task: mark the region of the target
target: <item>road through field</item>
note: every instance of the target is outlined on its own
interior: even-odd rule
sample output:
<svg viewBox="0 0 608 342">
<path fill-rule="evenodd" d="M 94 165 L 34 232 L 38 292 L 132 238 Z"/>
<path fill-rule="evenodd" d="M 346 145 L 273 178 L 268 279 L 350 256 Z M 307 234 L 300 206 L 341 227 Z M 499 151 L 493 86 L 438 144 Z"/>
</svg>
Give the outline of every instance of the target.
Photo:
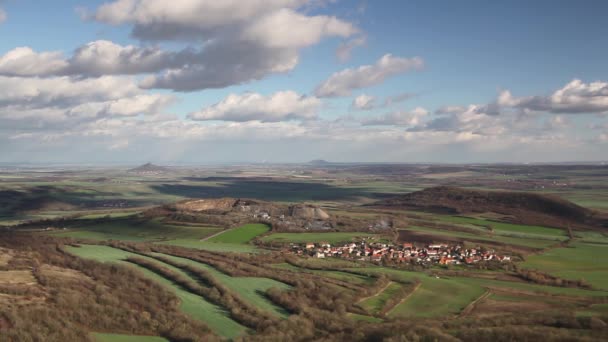
<svg viewBox="0 0 608 342">
<path fill-rule="evenodd" d="M 222 234 L 232 230 L 236 228 L 229 228 L 231 229 L 223 230 L 221 231 L 209 236 L 203 238 L 198 241 L 205 241 Z"/>
</svg>

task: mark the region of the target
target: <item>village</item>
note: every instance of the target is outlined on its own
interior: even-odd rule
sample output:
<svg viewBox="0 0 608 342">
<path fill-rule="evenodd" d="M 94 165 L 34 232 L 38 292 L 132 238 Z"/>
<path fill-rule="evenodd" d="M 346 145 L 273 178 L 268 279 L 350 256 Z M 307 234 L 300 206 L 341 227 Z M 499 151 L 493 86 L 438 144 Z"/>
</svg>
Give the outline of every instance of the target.
<svg viewBox="0 0 608 342">
<path fill-rule="evenodd" d="M 326 258 L 333 257 L 354 260 L 377 262 L 386 261 L 404 262 L 428 265 L 436 264 L 445 265 L 473 264 L 484 261 L 510 262 L 512 257 L 504 255 L 497 255 L 494 250 L 490 250 L 480 247 L 466 249 L 459 245 L 437 244 L 417 245 L 407 242 L 396 245 L 391 243 L 376 242 L 369 239 L 363 239 L 362 241 L 347 243 L 336 247 L 327 242 L 298 244 L 291 244 L 289 252 L 298 255 L 319 258 Z"/>
</svg>

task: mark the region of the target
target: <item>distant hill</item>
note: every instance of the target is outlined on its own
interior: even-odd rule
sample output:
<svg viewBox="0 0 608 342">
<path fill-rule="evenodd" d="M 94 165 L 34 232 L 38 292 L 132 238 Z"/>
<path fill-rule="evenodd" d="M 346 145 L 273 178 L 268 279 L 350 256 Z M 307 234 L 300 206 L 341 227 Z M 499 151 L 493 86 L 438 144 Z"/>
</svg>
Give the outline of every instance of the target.
<svg viewBox="0 0 608 342">
<path fill-rule="evenodd" d="M 523 224 L 559 226 L 564 227 L 570 224 L 586 224 L 593 214 L 592 211 L 556 196 L 541 194 L 521 192 L 473 190 L 454 187 L 439 186 L 379 201 L 372 204 L 374 206 L 410 209 L 452 214 L 483 213 L 489 212 L 496 213 L 506 216 L 512 221 Z"/>
<path fill-rule="evenodd" d="M 331 163 L 325 160 L 321 159 L 315 159 L 317 160 L 312 160 L 307 163 L 315 166 L 330 165 Z"/>
<path fill-rule="evenodd" d="M 146 173 L 152 173 L 156 172 L 157 173 L 171 171 L 168 168 L 152 164 L 153 163 L 147 163 L 145 164 L 129 170 L 129 172 Z"/>
</svg>

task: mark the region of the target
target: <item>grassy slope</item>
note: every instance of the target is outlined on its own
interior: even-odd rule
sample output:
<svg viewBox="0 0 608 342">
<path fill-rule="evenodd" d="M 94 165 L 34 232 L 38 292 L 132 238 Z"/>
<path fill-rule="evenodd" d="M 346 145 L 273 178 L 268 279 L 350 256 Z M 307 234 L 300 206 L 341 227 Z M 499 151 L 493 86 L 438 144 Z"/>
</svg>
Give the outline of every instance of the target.
<svg viewBox="0 0 608 342">
<path fill-rule="evenodd" d="M 264 224 L 246 224 L 246 225 L 226 231 L 207 240 L 208 242 L 217 243 L 247 244 L 254 238 L 259 235 L 263 234 L 270 230 L 268 226 Z"/>
<path fill-rule="evenodd" d="M 263 251 L 252 245 L 240 244 L 217 243 L 188 239 L 174 239 L 176 240 L 171 240 L 160 242 L 159 243 L 195 249 L 199 249 L 211 251 L 223 252 L 246 253 L 258 253 Z"/>
<path fill-rule="evenodd" d="M 206 264 L 201 263 L 184 258 L 155 253 L 155 254 L 169 258 L 177 262 L 192 265 L 208 272 L 219 281 L 230 289 L 238 294 L 247 301 L 263 310 L 270 312 L 279 316 L 286 317 L 287 313 L 284 309 L 274 304 L 264 296 L 265 291 L 272 287 L 286 290 L 291 287 L 285 284 L 272 279 L 256 277 L 231 277 Z"/>
<path fill-rule="evenodd" d="M 200 239 L 174 239 L 162 242 L 160 243 L 179 246 L 189 248 L 200 249 L 212 251 L 225 252 L 250 253 L 256 253 L 262 251 L 249 243 L 252 239 L 266 232 L 271 228 L 264 224 L 247 224 L 243 226 L 229 230 L 204 241 L 200 241 Z"/>
<path fill-rule="evenodd" d="M 92 245 L 84 245 L 80 247 L 66 247 L 67 251 L 78 256 L 103 262 L 121 262 L 125 264 L 138 269 L 147 277 L 156 281 L 171 290 L 181 301 L 180 307 L 182 311 L 195 319 L 203 321 L 215 332 L 224 337 L 233 338 L 243 334 L 246 328 L 229 318 L 227 313 L 224 309 L 209 302 L 202 297 L 186 291 L 172 283 L 171 281 L 161 276 L 142 267 L 122 261 L 130 256 L 134 256 L 134 254 L 121 250 L 106 246 Z M 156 262 L 167 268 L 179 273 L 187 277 L 190 277 L 180 270 L 168 265 L 149 258 L 149 260 Z"/>
<path fill-rule="evenodd" d="M 524 238 L 508 237 L 497 235 L 492 236 L 477 234 L 455 231 L 451 231 L 433 228 L 413 226 L 409 226 L 407 230 L 434 235 L 454 237 L 464 239 L 488 241 L 494 241 L 516 246 L 539 248 L 546 248 L 558 242 L 557 240 L 549 239 L 538 239 Z"/>
<path fill-rule="evenodd" d="M 541 254 L 529 256 L 526 261 L 520 265 L 527 268 L 535 269 L 567 279 L 577 280 L 584 279 L 590 283 L 596 288 L 601 289 L 608 290 L 608 266 L 604 261 L 608 256 L 608 245 L 581 243 L 576 242 L 569 247 L 551 249 Z"/>
<path fill-rule="evenodd" d="M 376 313 L 382 310 L 388 300 L 396 294 L 400 290 L 401 286 L 400 284 L 393 282 L 381 292 L 360 302 L 359 301 L 359 305 L 369 312 L 372 313 Z"/>
<path fill-rule="evenodd" d="M 98 342 L 169 342 L 165 338 L 153 336 L 145 336 L 127 335 L 117 334 L 97 333 L 93 333 L 93 338 Z"/>
<path fill-rule="evenodd" d="M 276 233 L 263 237 L 262 241 L 268 242 L 272 241 L 301 243 L 312 242 L 327 242 L 331 243 L 346 242 L 352 241 L 354 238 L 369 237 L 375 236 L 375 234 L 360 232 L 327 232 L 325 233 L 319 232 L 317 233 Z"/>
<path fill-rule="evenodd" d="M 462 223 L 483 226 L 489 226 L 498 231 L 517 233 L 532 234 L 562 237 L 566 236 L 566 232 L 562 229 L 544 227 L 540 226 L 536 226 L 513 224 L 500 222 L 476 218 L 457 216 L 435 216 L 441 220 L 456 223 Z"/>
<path fill-rule="evenodd" d="M 367 268 L 350 269 L 366 274 L 386 274 L 392 276 L 401 281 L 408 282 L 418 280 L 422 283 L 415 292 L 393 310 L 390 315 L 397 316 L 436 317 L 459 313 L 463 309 L 471 302 L 483 294 L 488 287 L 503 289 L 507 291 L 512 290 L 524 291 L 532 294 L 537 293 L 573 296 L 608 296 L 608 291 L 591 291 L 573 288 L 553 287 L 524 283 L 461 277 L 444 278 L 438 279 L 421 272 L 412 272 L 380 267 L 365 267 Z"/>
</svg>

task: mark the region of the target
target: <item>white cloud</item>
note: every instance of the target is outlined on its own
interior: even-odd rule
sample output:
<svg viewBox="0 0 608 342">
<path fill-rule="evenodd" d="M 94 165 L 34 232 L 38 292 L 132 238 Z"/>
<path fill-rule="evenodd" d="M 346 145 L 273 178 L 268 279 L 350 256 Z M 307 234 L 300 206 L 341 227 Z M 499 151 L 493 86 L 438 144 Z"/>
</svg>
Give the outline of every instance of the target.
<svg viewBox="0 0 608 342">
<path fill-rule="evenodd" d="M 400 126 L 415 126 L 421 124 L 423 119 L 430 113 L 427 110 L 421 107 L 417 107 L 409 112 L 402 111 L 392 112 L 379 117 L 368 118 L 361 121 L 362 125 L 367 126 L 389 125 Z"/>
<path fill-rule="evenodd" d="M 350 23 L 340 20 L 335 17 L 323 16 L 307 16 L 297 13 L 290 9 L 280 9 L 261 18 L 253 23 L 244 30 L 243 35 L 244 39 L 248 41 L 257 41 L 266 46 L 277 48 L 297 48 L 309 46 L 316 44 L 324 37 L 348 37 L 358 32 L 356 28 Z"/>
<path fill-rule="evenodd" d="M 175 40 L 186 41 L 197 44 L 200 48 L 186 50 L 175 56 L 170 66 L 165 65 L 162 71 L 145 79 L 141 86 L 147 88 L 162 88 L 184 91 L 224 87 L 260 79 L 270 74 L 290 72 L 298 64 L 300 49 L 316 44 L 326 37 L 349 37 L 359 31 L 350 23 L 331 16 L 302 14 L 301 10 L 310 2 L 305 0 L 257 0 L 243 1 L 179 0 L 168 2 L 161 0 L 118 0 L 100 6 L 93 16 L 96 20 L 114 25 L 133 24 L 132 35 L 142 40 L 167 41 Z"/>
<path fill-rule="evenodd" d="M 358 47 L 365 45 L 367 41 L 367 36 L 360 36 L 355 38 L 354 38 L 340 44 L 336 51 L 336 55 L 339 61 L 344 62 L 350 59 L 353 50 Z"/>
<path fill-rule="evenodd" d="M 497 101 L 498 105 L 506 107 L 514 107 L 532 111 L 572 114 L 583 113 L 599 113 L 608 112 L 608 82 L 596 81 L 598 82 L 585 83 L 580 80 L 575 79 L 548 96 L 534 96 L 517 98 L 512 96 L 511 91 L 502 91 L 499 95 Z"/>
<path fill-rule="evenodd" d="M 353 90 L 368 87 L 382 83 L 387 78 L 412 70 L 418 70 L 422 68 L 424 63 L 420 57 L 408 58 L 395 57 L 390 54 L 387 54 L 382 57 L 373 65 L 367 65 L 361 66 L 355 69 L 348 69 L 332 74 L 328 79 L 316 87 L 315 94 L 320 97 L 325 97 L 346 96 L 350 95 Z"/>
<path fill-rule="evenodd" d="M 0 119 L 12 121 L 9 127 L 16 127 L 14 121 L 26 121 L 19 124 L 25 126 L 38 123 L 64 121 L 64 129 L 68 129 L 81 120 L 91 120 L 99 117 L 110 116 L 133 116 L 141 114 L 151 114 L 155 113 L 174 100 L 172 95 L 146 93 L 138 87 L 132 78 L 126 77 L 105 76 L 100 78 L 74 79 L 66 76 L 46 78 L 38 78 L 34 77 L 26 78 L 0 76 Z"/>
<path fill-rule="evenodd" d="M 370 110 L 374 108 L 375 104 L 375 97 L 369 95 L 364 94 L 357 96 L 353 101 L 350 107 L 356 109 L 361 110 Z"/>
<path fill-rule="evenodd" d="M 217 120 L 242 122 L 247 121 L 276 122 L 290 120 L 305 120 L 316 119 L 318 111 L 321 105 L 321 101 L 314 97 L 308 97 L 300 95 L 292 91 L 281 91 L 268 96 L 264 96 L 257 93 L 246 93 L 241 95 L 233 94 L 230 95 L 220 102 L 197 112 L 191 113 L 188 117 L 194 120 Z"/>
<path fill-rule="evenodd" d="M 173 59 L 175 59 L 175 54 L 162 51 L 157 47 L 140 48 L 132 45 L 122 46 L 106 40 L 97 40 L 89 43 L 77 49 L 69 61 L 69 67 L 66 73 L 73 74 L 78 74 L 90 76 L 97 76 L 111 74 L 134 74 L 150 72 L 155 72 L 173 66 Z"/>
<path fill-rule="evenodd" d="M 1 8 L 0 9 L 0 24 L 4 22 L 7 18 L 6 12 Z"/>
<path fill-rule="evenodd" d="M 17 47 L 0 57 L 0 75 L 11 76 L 33 76 L 55 74 L 59 73 L 66 68 L 68 64 L 64 59 L 62 53 L 57 51 L 51 52 L 46 52 L 38 53 L 28 47 Z"/>
</svg>

